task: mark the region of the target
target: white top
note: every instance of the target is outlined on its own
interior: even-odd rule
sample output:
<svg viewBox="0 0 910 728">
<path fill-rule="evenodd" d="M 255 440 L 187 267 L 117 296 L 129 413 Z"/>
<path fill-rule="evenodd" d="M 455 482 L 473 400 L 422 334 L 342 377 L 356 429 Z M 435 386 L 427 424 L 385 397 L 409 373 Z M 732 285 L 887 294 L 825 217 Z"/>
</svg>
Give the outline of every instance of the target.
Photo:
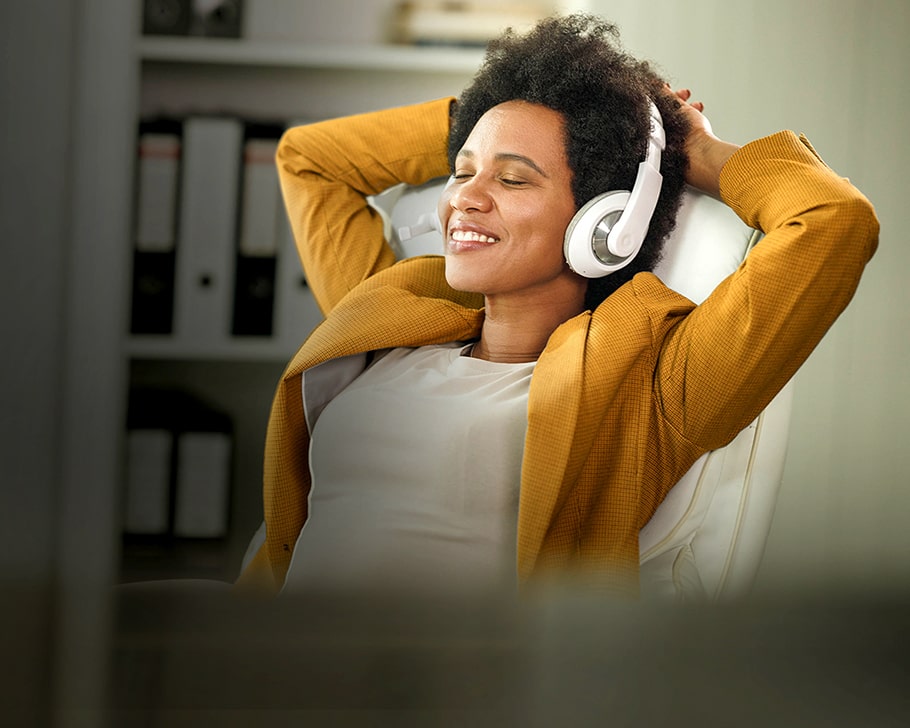
<svg viewBox="0 0 910 728">
<path fill-rule="evenodd" d="M 471 590 L 492 591 L 516 586 L 516 534 L 521 465 L 527 424 L 527 399 L 534 362 L 522 364 L 495 363 L 462 356 L 470 347 L 454 344 L 391 350 L 375 362 L 324 408 L 311 433 L 310 464 L 313 482 L 309 500 L 309 517 L 297 540 L 284 591 L 388 589 L 398 594 L 404 591 L 463 594 Z"/>
</svg>

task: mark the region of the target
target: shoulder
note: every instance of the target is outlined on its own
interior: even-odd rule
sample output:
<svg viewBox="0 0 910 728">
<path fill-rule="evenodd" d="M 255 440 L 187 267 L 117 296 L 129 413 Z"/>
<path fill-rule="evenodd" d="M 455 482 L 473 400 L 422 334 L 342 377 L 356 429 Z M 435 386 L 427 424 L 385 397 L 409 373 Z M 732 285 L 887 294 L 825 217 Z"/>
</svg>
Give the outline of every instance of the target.
<svg viewBox="0 0 910 728">
<path fill-rule="evenodd" d="M 584 341 L 585 357 L 592 366 L 600 367 L 608 364 L 611 369 L 625 369 L 636 362 L 654 361 L 669 332 L 696 307 L 693 302 L 669 288 L 654 273 L 640 273 L 609 296 L 592 312 L 586 312 L 568 322 L 557 330 L 566 342 L 573 340 Z M 642 359 L 642 352 L 651 352 Z"/>
<path fill-rule="evenodd" d="M 687 315 L 695 308 L 695 304 L 683 295 L 671 289 L 656 275 L 650 272 L 638 273 L 631 281 L 622 286 L 601 303 L 593 313 L 592 325 L 631 328 L 637 325 L 651 327 L 662 322 L 674 322 Z"/>
</svg>

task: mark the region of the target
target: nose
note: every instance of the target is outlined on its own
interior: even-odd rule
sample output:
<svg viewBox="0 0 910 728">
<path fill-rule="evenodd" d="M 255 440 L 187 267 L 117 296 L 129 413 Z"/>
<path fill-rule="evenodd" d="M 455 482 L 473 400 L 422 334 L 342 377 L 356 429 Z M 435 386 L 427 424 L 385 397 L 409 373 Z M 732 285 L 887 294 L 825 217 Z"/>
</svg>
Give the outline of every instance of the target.
<svg viewBox="0 0 910 728">
<path fill-rule="evenodd" d="M 476 211 L 487 211 L 492 207 L 492 201 L 487 184 L 480 175 L 476 174 L 466 179 L 456 180 L 449 186 L 449 204 L 452 208 L 461 212 Z"/>
</svg>

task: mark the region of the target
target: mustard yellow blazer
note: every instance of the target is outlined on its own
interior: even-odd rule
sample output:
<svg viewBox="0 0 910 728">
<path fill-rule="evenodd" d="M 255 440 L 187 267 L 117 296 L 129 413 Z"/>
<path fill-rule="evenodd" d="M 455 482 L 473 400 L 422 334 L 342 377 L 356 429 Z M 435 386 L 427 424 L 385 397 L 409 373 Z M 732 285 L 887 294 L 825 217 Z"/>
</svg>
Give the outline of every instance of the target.
<svg viewBox="0 0 910 728">
<path fill-rule="evenodd" d="M 850 300 L 877 243 L 878 224 L 872 207 L 859 191 L 825 166 L 805 139 L 785 131 L 742 147 L 724 167 L 720 196 L 749 225 L 767 234 L 745 263 L 699 307 L 665 286 L 651 273 L 641 273 L 593 310 L 566 321 L 554 332 L 539 360 L 531 381 L 518 515 L 517 573 L 524 586 L 566 576 L 609 591 L 636 592 L 639 555 L 638 534 L 671 487 L 703 452 L 725 445 L 760 412 L 800 366 Z M 452 291 L 445 282 L 443 257 L 429 256 L 398 262 L 384 239 L 382 222 L 364 198 L 400 182 L 418 184 L 448 173 L 446 154 L 450 99 L 298 127 L 286 132 L 277 154 L 280 180 L 299 252 L 310 286 L 327 317 L 301 347 L 285 371 L 275 394 L 267 434 L 263 489 L 266 542 L 237 582 L 276 591 L 283 583 L 297 537 L 307 517 L 309 435 L 302 397 L 318 365 L 385 348 L 469 340 L 478 336 L 484 317 L 482 297 Z"/>
</svg>

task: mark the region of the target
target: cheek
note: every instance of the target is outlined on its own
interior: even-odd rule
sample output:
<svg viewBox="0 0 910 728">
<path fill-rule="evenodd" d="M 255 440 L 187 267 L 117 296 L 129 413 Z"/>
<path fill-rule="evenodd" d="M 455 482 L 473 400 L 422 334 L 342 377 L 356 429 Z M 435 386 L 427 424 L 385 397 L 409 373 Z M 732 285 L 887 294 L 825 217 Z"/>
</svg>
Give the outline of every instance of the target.
<svg viewBox="0 0 910 728">
<path fill-rule="evenodd" d="M 442 228 L 443 237 L 445 237 L 445 231 L 451 209 L 449 203 L 450 195 L 447 189 L 442 192 L 438 201 L 436 210 L 438 218 L 441 224 Z"/>
<path fill-rule="evenodd" d="M 452 197 L 452 186 L 455 180 L 451 175 L 446 182 L 438 200 L 436 209 L 438 218 L 442 225 L 442 230 L 445 230 L 450 214 L 452 210 L 450 202 Z"/>
<path fill-rule="evenodd" d="M 539 218 L 533 222 L 529 226 L 533 233 L 537 255 L 543 258 L 556 261 L 561 265 L 564 261 L 564 242 L 566 230 L 572 216 L 556 215 L 543 218 Z"/>
</svg>

